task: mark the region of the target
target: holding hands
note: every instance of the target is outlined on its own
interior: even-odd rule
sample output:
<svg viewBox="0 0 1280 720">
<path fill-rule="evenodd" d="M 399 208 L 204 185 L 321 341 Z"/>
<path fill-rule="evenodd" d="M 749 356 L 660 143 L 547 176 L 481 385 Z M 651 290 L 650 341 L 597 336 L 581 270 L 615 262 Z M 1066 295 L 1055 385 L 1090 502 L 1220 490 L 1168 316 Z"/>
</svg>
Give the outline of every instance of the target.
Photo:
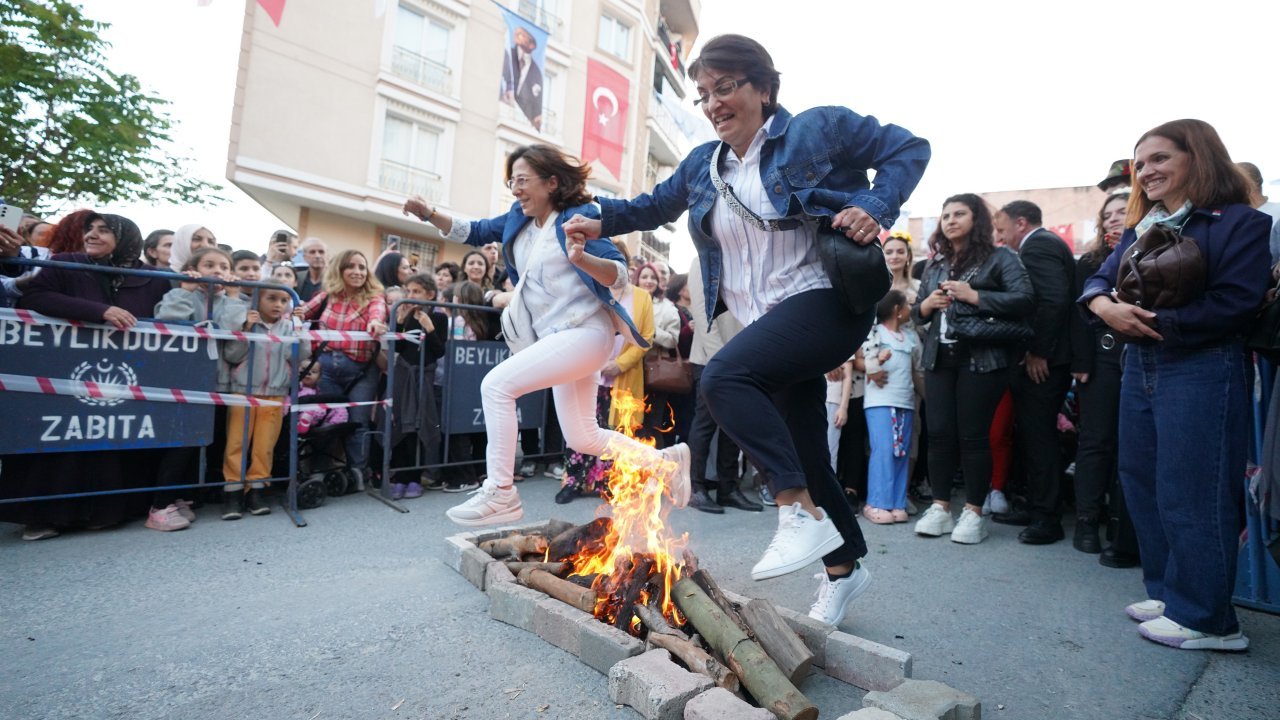
<svg viewBox="0 0 1280 720">
<path fill-rule="evenodd" d="M 601 235 L 601 220 L 593 219 L 580 215 L 576 215 L 565 222 L 563 226 L 567 239 L 571 241 L 584 243 L 588 240 L 598 239 Z"/>
<path fill-rule="evenodd" d="M 429 206 L 424 198 L 418 194 L 408 199 L 403 205 L 402 212 L 406 215 L 414 216 L 423 221 L 428 221 L 431 217 L 435 215 L 435 210 Z"/>
</svg>

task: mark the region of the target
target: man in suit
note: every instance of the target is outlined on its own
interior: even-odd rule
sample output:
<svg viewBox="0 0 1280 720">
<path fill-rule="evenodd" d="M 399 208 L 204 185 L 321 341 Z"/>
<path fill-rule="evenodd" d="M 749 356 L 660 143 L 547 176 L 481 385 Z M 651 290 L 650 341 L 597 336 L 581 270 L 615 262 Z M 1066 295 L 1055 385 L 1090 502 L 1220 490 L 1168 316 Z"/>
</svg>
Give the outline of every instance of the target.
<svg viewBox="0 0 1280 720">
<path fill-rule="evenodd" d="M 521 27 L 516 27 L 513 34 L 513 46 L 508 49 L 504 56 L 502 91 L 502 99 L 505 103 L 518 105 L 535 129 L 541 130 L 543 107 L 543 74 L 533 55 L 538 43 L 531 33 Z"/>
<path fill-rule="evenodd" d="M 994 219 L 997 239 L 1018 253 L 1029 275 L 1035 294 L 1035 310 L 1031 320 L 1034 336 L 1027 342 L 1022 362 L 1014 366 L 1011 384 L 1017 426 L 1016 441 L 1026 474 L 1030 508 L 1030 523 L 1019 535 L 1019 541 L 1029 544 L 1049 544 L 1064 538 L 1059 511 L 1062 458 L 1057 435 L 1057 417 L 1070 384 L 1070 314 L 1073 310 L 1072 287 L 1076 262 L 1064 240 L 1042 227 L 1041 209 L 1030 201 L 1018 200 L 1005 205 Z M 1095 520 L 1093 530 L 1096 541 L 1097 525 Z"/>
</svg>

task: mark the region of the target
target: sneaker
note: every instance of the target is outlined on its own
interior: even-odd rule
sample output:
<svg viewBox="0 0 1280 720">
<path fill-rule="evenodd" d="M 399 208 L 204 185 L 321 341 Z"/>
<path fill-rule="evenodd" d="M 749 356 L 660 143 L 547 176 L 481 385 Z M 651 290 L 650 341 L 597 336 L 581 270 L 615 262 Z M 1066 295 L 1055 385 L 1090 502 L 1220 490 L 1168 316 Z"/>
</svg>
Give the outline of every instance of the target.
<svg viewBox="0 0 1280 720">
<path fill-rule="evenodd" d="M 772 507 L 777 507 L 777 502 L 768 488 L 766 484 L 762 484 L 759 489 L 759 495 L 762 504 Z"/>
<path fill-rule="evenodd" d="M 190 523 L 195 522 L 196 516 L 192 509 L 193 503 L 190 501 L 182 499 L 176 499 L 173 504 L 177 509 L 180 515 Z"/>
<path fill-rule="evenodd" d="M 1125 607 L 1125 613 L 1132 619 L 1141 623 L 1150 621 L 1163 616 L 1165 609 L 1165 603 L 1158 600 L 1149 599 L 1139 602 L 1133 603 Z"/>
<path fill-rule="evenodd" d="M 519 467 L 516 474 L 524 478 L 532 477 L 536 471 L 536 464 L 532 461 L 524 461 Z"/>
<path fill-rule="evenodd" d="M 865 505 L 862 511 L 863 516 L 872 523 L 877 524 L 892 524 L 895 522 L 892 514 L 890 511 L 868 505 Z"/>
<path fill-rule="evenodd" d="M 907 501 L 905 510 L 908 516 L 916 516 L 919 512 L 918 508 L 910 498 Z"/>
<path fill-rule="evenodd" d="M 913 531 L 919 535 L 935 537 L 951 533 L 956 525 L 949 511 L 938 504 L 933 503 L 916 523 Z"/>
<path fill-rule="evenodd" d="M 424 474 L 422 477 L 422 481 L 421 485 L 424 490 L 432 491 L 443 490 L 446 486 L 442 478 L 438 477 L 434 477 Z"/>
<path fill-rule="evenodd" d="M 38 525 L 28 525 L 23 528 L 22 537 L 23 541 L 35 541 L 53 538 L 59 536 L 60 532 L 52 526 Z"/>
<path fill-rule="evenodd" d="M 825 572 L 814 575 L 820 581 L 816 600 L 808 614 L 810 618 L 835 626 L 841 622 L 847 610 L 848 603 L 864 592 L 869 585 L 871 579 L 870 574 L 859 561 L 850 577 L 831 581 Z"/>
<path fill-rule="evenodd" d="M 265 500 L 260 489 L 251 489 L 247 494 L 245 498 L 245 509 L 252 515 L 257 516 L 270 514 L 271 510 L 268 504 Z"/>
<path fill-rule="evenodd" d="M 399 500 L 404 498 L 406 490 L 406 484 L 392 482 L 390 489 L 391 494 L 390 497 L 394 500 Z"/>
<path fill-rule="evenodd" d="M 190 523 L 178 511 L 176 505 L 170 505 L 162 509 L 151 508 L 144 527 L 158 531 L 167 532 L 181 530 L 189 527 Z"/>
<path fill-rule="evenodd" d="M 752 569 L 752 579 L 757 581 L 775 577 L 799 570 L 823 556 L 836 550 L 844 544 L 844 540 L 828 515 L 819 520 L 803 509 L 798 502 L 788 506 L 779 507 L 779 521 L 778 528 L 770 544 L 761 558 Z"/>
<path fill-rule="evenodd" d="M 675 463 L 675 467 L 668 478 L 668 488 L 676 508 L 683 508 L 687 506 L 690 498 L 692 485 L 691 478 L 691 458 L 688 446 L 683 442 L 661 450 L 662 459 Z"/>
<path fill-rule="evenodd" d="M 457 485 L 445 484 L 441 488 L 444 493 L 459 493 L 468 492 L 480 487 L 480 483 L 475 481 L 465 481 Z"/>
<path fill-rule="evenodd" d="M 485 483 L 467 501 L 448 510 L 446 514 L 454 523 L 465 526 L 478 526 L 510 523 L 523 518 L 522 503 L 514 486 L 503 488 Z"/>
<path fill-rule="evenodd" d="M 233 491 L 231 492 L 224 492 L 223 505 L 221 516 L 223 521 L 237 520 L 241 519 L 242 515 L 241 505 L 242 495 L 239 491 Z"/>
<path fill-rule="evenodd" d="M 991 513 L 1009 513 L 1010 506 L 1006 496 L 1001 490 L 993 489 L 988 492 L 987 500 L 983 507 L 983 512 L 984 516 Z M 989 507 L 990 513 L 987 512 Z"/>
<path fill-rule="evenodd" d="M 420 498 L 425 492 L 423 485 L 417 482 L 410 482 L 404 487 L 403 498 L 408 499 Z"/>
<path fill-rule="evenodd" d="M 1139 624 L 1139 634 L 1151 641 L 1171 647 L 1189 650 L 1243 651 L 1249 647 L 1248 638 L 1238 631 L 1227 635 L 1217 635 L 1195 631 L 1162 616 Z"/>
<path fill-rule="evenodd" d="M 962 544 L 978 544 L 989 535 L 985 517 L 966 507 L 962 512 L 951 533 L 951 541 Z"/>
<path fill-rule="evenodd" d="M 544 471 L 544 476 L 558 480 L 562 480 L 565 473 L 565 465 L 559 462 L 548 466 L 547 470 Z"/>
<path fill-rule="evenodd" d="M 909 511 L 905 509 L 894 509 L 890 511 L 894 522 L 897 523 L 906 523 L 909 519 Z"/>
</svg>

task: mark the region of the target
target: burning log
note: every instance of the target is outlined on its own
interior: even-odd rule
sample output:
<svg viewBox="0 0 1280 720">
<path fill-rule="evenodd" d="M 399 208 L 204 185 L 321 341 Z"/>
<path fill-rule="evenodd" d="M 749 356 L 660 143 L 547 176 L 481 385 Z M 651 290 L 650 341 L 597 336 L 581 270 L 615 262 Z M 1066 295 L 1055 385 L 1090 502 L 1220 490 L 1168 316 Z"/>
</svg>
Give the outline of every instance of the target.
<svg viewBox="0 0 1280 720">
<path fill-rule="evenodd" d="M 584 588 L 555 576 L 543 570 L 532 568 L 526 568 L 520 572 L 517 579 L 520 584 L 540 591 L 550 596 L 588 613 L 593 613 L 598 597 L 597 592 L 589 588 Z"/>
<path fill-rule="evenodd" d="M 814 659 L 814 655 L 797 635 L 784 621 L 771 602 L 761 599 L 755 599 L 740 607 L 740 616 L 747 624 L 755 638 L 783 673 L 794 684 L 798 686 L 808 675 Z"/>
<path fill-rule="evenodd" d="M 548 546 L 548 541 L 544 537 L 533 535 L 513 534 L 502 538 L 480 542 L 480 549 L 497 559 L 509 557 L 519 560 L 528 555 L 542 555 L 546 553 Z"/>
<path fill-rule="evenodd" d="M 634 606 L 639 600 L 641 594 L 648 585 L 655 566 L 655 560 L 649 555 L 638 555 L 632 557 L 630 570 L 622 584 L 610 593 L 611 597 L 617 598 L 620 602 L 614 626 L 627 632 L 635 615 Z"/>
<path fill-rule="evenodd" d="M 737 675 L 723 665 L 682 632 L 668 624 L 659 611 L 647 606 L 638 604 L 632 609 L 649 631 L 647 639 L 651 645 L 668 650 L 692 671 L 703 674 L 712 679 L 718 687 L 737 693 L 740 685 Z"/>
<path fill-rule="evenodd" d="M 552 539 L 549 546 L 550 553 L 548 559 L 552 561 L 560 561 L 565 560 L 575 555 L 585 547 L 602 543 L 609 533 L 612 526 L 612 518 L 602 517 L 583 525 L 571 528 L 559 534 Z"/>
<path fill-rule="evenodd" d="M 561 562 L 536 562 L 514 561 L 508 561 L 504 563 L 512 573 L 517 575 L 522 571 L 526 569 L 536 569 L 545 571 L 562 579 L 569 569 L 569 564 Z"/>
<path fill-rule="evenodd" d="M 729 668 L 736 673 L 743 685 L 762 706 L 783 720 L 816 720 L 818 711 L 784 674 L 759 644 L 754 641 L 689 577 L 676 582 L 673 594 L 676 603 L 692 625 L 702 634 L 712 648 L 724 658 Z"/>
</svg>

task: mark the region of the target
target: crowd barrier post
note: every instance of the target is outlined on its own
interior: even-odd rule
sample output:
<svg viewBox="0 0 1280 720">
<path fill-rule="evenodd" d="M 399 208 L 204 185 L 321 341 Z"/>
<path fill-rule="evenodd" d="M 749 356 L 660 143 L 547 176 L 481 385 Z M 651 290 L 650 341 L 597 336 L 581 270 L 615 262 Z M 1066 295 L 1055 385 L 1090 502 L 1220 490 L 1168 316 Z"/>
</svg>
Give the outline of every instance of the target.
<svg viewBox="0 0 1280 720">
<path fill-rule="evenodd" d="M 1233 601 L 1236 605 L 1280 615 L 1280 558 L 1271 549 L 1279 544 L 1277 518 L 1270 517 L 1265 490 L 1256 497 L 1250 492 L 1251 474 L 1242 479 L 1246 484 L 1245 500 L 1246 528 L 1239 552 L 1238 568 Z M 1262 453 L 1265 442 L 1265 433 L 1276 429 L 1266 427 L 1267 412 L 1272 398 L 1276 373 L 1273 364 L 1259 357 L 1254 366 L 1255 389 L 1251 394 L 1252 408 L 1252 452 L 1255 465 L 1262 466 L 1265 460 Z M 1267 472 L 1269 468 L 1257 467 L 1252 472 Z"/>
</svg>

